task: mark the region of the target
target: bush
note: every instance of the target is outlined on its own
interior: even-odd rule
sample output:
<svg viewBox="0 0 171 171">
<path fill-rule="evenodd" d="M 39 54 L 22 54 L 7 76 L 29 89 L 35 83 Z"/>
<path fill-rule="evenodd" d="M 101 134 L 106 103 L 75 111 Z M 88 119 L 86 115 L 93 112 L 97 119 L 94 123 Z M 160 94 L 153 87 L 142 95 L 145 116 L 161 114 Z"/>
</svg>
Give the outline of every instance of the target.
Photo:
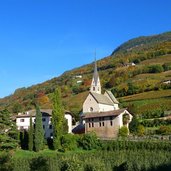
<svg viewBox="0 0 171 171">
<path fill-rule="evenodd" d="M 164 71 L 163 67 L 160 65 L 152 65 L 148 67 L 149 71 L 149 73 L 160 73 Z"/>
<path fill-rule="evenodd" d="M 60 170 L 63 171 L 82 171 L 83 169 L 82 170 L 83 165 L 82 167 L 82 162 L 78 160 L 75 160 L 67 159 L 63 161 L 62 160 L 62 165 Z"/>
<path fill-rule="evenodd" d="M 0 170 L 3 171 L 12 171 L 13 169 L 12 170 L 11 159 L 11 155 L 8 153 L 4 153 L 4 152 L 0 154 Z"/>
<path fill-rule="evenodd" d="M 77 142 L 78 138 L 77 135 L 67 134 L 65 136 L 64 134 L 61 138 L 61 146 L 63 151 L 68 151 L 75 150 L 77 147 Z"/>
<path fill-rule="evenodd" d="M 171 133 L 171 127 L 169 126 L 160 126 L 160 127 L 157 131 L 158 134 L 166 135 L 170 135 Z"/>
<path fill-rule="evenodd" d="M 79 138 L 81 139 L 78 140 L 79 146 L 79 147 L 85 150 L 89 150 L 98 149 L 101 145 L 100 141 L 97 137 L 95 133 L 87 133 L 89 134 L 85 134 Z"/>
<path fill-rule="evenodd" d="M 165 72 L 166 71 L 171 70 L 171 63 L 166 63 L 162 65 L 162 66 Z"/>
<path fill-rule="evenodd" d="M 119 137 L 126 138 L 128 135 L 129 131 L 127 127 L 125 126 L 124 126 L 120 128 L 119 131 Z"/>
<path fill-rule="evenodd" d="M 145 133 L 145 129 L 143 125 L 139 125 L 137 129 L 137 135 L 139 136 L 143 136 Z"/>
</svg>

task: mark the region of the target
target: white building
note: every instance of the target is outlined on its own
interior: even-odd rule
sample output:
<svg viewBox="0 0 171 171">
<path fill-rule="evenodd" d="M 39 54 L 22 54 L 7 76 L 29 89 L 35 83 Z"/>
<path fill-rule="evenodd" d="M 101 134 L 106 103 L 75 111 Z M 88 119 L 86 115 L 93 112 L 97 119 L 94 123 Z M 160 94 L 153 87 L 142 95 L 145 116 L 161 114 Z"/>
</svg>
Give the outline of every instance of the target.
<svg viewBox="0 0 171 171">
<path fill-rule="evenodd" d="M 89 93 L 83 104 L 83 113 L 82 117 L 84 121 L 85 125 L 85 133 L 90 132 L 95 132 L 99 138 L 112 138 L 117 137 L 119 129 L 120 128 L 124 125 L 128 127 L 132 119 L 132 115 L 125 109 L 119 109 L 119 103 L 112 93 L 111 91 L 107 91 L 106 90 L 104 94 L 101 93 L 101 88 L 100 79 L 98 74 L 96 60 L 95 63 L 94 73 Z"/>
<path fill-rule="evenodd" d="M 19 113 L 16 117 L 16 121 L 17 129 L 20 130 L 28 130 L 30 126 L 30 116 L 32 116 L 32 121 L 34 126 L 35 125 L 35 121 L 36 111 L 34 110 L 30 110 L 30 111 L 23 113 Z M 45 132 L 45 138 L 51 138 L 53 135 L 53 131 L 51 119 L 52 117 L 52 110 L 50 109 L 41 109 L 42 116 L 43 128 Z M 68 125 L 68 133 L 71 133 L 72 131 L 72 117 L 70 113 L 69 112 L 65 112 L 65 117 L 67 121 Z"/>
</svg>

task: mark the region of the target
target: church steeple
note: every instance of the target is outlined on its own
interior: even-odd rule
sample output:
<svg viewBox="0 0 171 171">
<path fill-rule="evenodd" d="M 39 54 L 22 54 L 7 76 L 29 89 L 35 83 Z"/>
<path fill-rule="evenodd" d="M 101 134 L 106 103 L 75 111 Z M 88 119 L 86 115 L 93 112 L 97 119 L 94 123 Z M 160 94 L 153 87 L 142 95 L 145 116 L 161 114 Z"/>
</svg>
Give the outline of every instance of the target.
<svg viewBox="0 0 171 171">
<path fill-rule="evenodd" d="M 90 92 L 94 92 L 100 94 L 101 94 L 101 87 L 100 80 L 97 68 L 96 58 L 95 57 L 94 68 L 94 72 L 92 81 L 91 85 Z"/>
</svg>

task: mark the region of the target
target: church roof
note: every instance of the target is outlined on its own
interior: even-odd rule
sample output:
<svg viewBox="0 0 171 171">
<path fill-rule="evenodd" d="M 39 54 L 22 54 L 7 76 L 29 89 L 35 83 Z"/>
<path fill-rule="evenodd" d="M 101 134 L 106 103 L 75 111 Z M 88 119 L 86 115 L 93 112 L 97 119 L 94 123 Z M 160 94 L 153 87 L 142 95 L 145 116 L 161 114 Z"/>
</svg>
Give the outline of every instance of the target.
<svg viewBox="0 0 171 171">
<path fill-rule="evenodd" d="M 95 98 L 95 99 L 98 103 L 102 104 L 113 105 L 112 101 L 106 96 L 104 95 L 92 92 L 89 93 Z"/>
<path fill-rule="evenodd" d="M 125 112 L 127 110 L 125 109 L 117 109 L 119 110 L 115 110 L 104 112 L 98 112 L 86 113 L 83 115 L 81 116 L 85 119 L 91 118 L 104 117 L 113 116 L 117 116 Z"/>
<path fill-rule="evenodd" d="M 106 89 L 106 92 L 114 103 L 117 104 L 119 104 L 118 100 L 116 99 L 111 91 L 107 91 Z"/>
</svg>

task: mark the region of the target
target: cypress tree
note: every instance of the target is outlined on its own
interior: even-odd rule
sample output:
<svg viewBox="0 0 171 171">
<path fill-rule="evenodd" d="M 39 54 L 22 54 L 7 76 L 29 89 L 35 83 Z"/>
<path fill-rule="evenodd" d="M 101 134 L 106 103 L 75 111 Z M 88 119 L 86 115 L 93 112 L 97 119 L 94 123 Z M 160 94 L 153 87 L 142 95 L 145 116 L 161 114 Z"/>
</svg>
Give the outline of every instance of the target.
<svg viewBox="0 0 171 171">
<path fill-rule="evenodd" d="M 36 104 L 36 114 L 35 129 L 35 137 L 34 141 L 35 145 L 35 151 L 37 152 L 43 149 L 44 141 L 44 133 L 42 119 L 42 114 L 38 106 Z"/>
<path fill-rule="evenodd" d="M 30 117 L 30 121 L 29 134 L 29 144 L 28 145 L 29 151 L 32 151 L 33 149 L 33 127 L 32 118 L 32 114 Z"/>
<path fill-rule="evenodd" d="M 61 145 L 60 140 L 63 134 L 63 132 L 64 126 L 63 128 L 64 120 L 64 110 L 62 104 L 61 97 L 61 93 L 60 88 L 57 88 L 54 93 L 53 98 L 53 106 L 52 117 L 53 133 L 53 143 L 54 149 L 60 149 Z"/>
</svg>

